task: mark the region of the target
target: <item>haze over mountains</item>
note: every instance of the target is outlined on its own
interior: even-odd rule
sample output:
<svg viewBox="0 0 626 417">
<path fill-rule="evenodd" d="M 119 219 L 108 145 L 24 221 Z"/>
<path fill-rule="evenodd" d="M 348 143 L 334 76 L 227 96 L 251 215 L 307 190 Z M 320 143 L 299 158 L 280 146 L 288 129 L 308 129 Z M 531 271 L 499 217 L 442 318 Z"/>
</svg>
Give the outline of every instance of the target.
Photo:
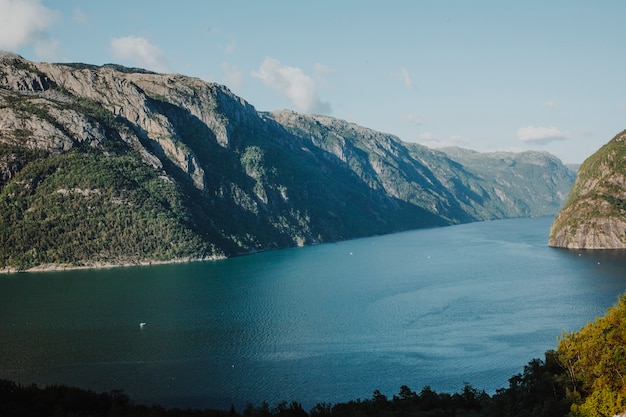
<svg viewBox="0 0 626 417">
<path fill-rule="evenodd" d="M 483 154 L 459 148 L 435 150 L 332 117 L 299 114 L 291 111 L 261 112 L 223 86 L 176 74 L 161 74 L 113 65 L 33 63 L 13 54 L 3 54 L 0 61 L 0 269 L 21 270 L 44 265 L 97 265 L 214 258 L 283 247 L 320 243 L 412 229 L 510 217 L 555 215 L 564 202 L 576 175 L 551 154 L 536 152 Z"/>
</svg>

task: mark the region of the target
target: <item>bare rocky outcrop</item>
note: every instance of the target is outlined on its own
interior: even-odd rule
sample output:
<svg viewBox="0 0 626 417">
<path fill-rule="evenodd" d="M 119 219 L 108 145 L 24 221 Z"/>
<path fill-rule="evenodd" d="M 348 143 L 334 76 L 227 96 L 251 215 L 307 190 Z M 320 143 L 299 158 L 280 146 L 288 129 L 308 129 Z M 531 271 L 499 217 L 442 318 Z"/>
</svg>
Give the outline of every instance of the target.
<svg viewBox="0 0 626 417">
<path fill-rule="evenodd" d="M 253 118 L 258 118 L 254 107 L 234 95 L 225 87 L 188 77 L 172 74 L 157 74 L 144 71 L 124 72 L 114 65 L 100 67 L 78 64 L 57 64 L 29 62 L 14 54 L 0 55 L 0 86 L 15 93 L 33 95 L 28 101 L 37 112 L 28 114 L 27 110 L 18 114 L 7 105 L 0 109 L 0 130 L 5 132 L 3 142 L 12 141 L 15 132 L 28 136 L 29 146 L 55 151 L 68 151 L 76 140 L 84 140 L 95 145 L 103 141 L 103 126 L 94 126 L 77 112 L 67 109 L 78 100 L 88 100 L 99 105 L 132 130 L 124 132 L 123 139 L 139 150 L 150 164 L 160 166 L 166 158 L 187 173 L 197 188 L 206 190 L 206 174 L 193 150 L 186 146 L 179 135 L 177 124 L 185 123 L 182 117 L 193 118 L 203 124 L 220 146 L 229 148 L 231 131 L 237 124 L 249 122 Z M 148 149 L 138 145 L 142 139 L 152 145 Z M 6 103 L 11 97 L 0 97 Z M 49 117 L 40 117 L 43 110 Z"/>
<path fill-rule="evenodd" d="M 550 246 L 567 248 L 572 249 L 626 249 L 626 221 L 614 218 L 594 218 L 574 226 L 564 226 L 557 232 L 553 233 L 550 239 Z"/>
<path fill-rule="evenodd" d="M 193 152 L 182 144 L 174 127 L 166 115 L 156 109 L 150 96 L 139 85 L 145 77 L 151 80 L 150 86 L 167 85 L 170 78 L 165 75 L 138 73 L 125 74 L 109 67 L 81 67 L 75 68 L 70 66 L 40 63 L 35 64 L 38 70 L 43 72 L 58 86 L 75 96 L 89 99 L 100 104 L 117 118 L 126 121 L 141 136 L 152 144 L 152 151 L 158 159 L 167 158 L 188 174 L 198 189 L 205 189 L 205 174 Z M 167 89 L 162 89 L 165 94 L 169 96 Z"/>
<path fill-rule="evenodd" d="M 575 182 L 572 188 L 568 202 L 558 214 L 553 223 L 550 234 L 549 242 L 550 246 L 577 249 L 626 249 L 626 131 L 619 134 L 589 158 L 581 165 Z"/>
</svg>

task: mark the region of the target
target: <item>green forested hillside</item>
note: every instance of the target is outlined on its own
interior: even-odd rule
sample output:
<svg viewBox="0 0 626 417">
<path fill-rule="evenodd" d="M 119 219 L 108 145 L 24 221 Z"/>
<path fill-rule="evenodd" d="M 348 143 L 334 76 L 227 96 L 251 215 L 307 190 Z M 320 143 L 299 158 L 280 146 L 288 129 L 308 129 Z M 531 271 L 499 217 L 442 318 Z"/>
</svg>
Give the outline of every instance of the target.
<svg viewBox="0 0 626 417">
<path fill-rule="evenodd" d="M 566 167 L 546 153 L 529 163 L 515 165 L 518 155 L 511 154 L 505 182 L 489 173 L 422 146 L 402 142 L 399 138 L 333 118 L 287 112 L 263 113 L 229 91 L 227 87 L 176 74 L 160 74 L 113 65 L 57 64 L 30 62 L 16 55 L 0 54 L 0 271 L 25 270 L 35 267 L 95 266 L 231 256 L 264 250 L 328 242 L 414 229 L 509 217 L 552 215 L 558 210 L 573 179 Z"/>
<path fill-rule="evenodd" d="M 184 201 L 185 197 L 179 186 L 163 177 L 155 170 L 128 156 L 112 157 L 90 153 L 71 152 L 61 155 L 31 159 L 0 192 L 0 228 L 2 235 L 0 250 L 0 268 L 12 266 L 22 270 L 41 264 L 78 264 L 87 260 L 95 265 L 112 261 L 131 262 L 168 260 L 192 257 L 219 256 L 195 231 Z"/>
<path fill-rule="evenodd" d="M 626 296 L 622 296 L 616 305 L 610 308 L 604 317 L 599 318 L 583 327 L 580 331 L 564 335 L 558 346 L 559 360 L 562 365 L 567 371 L 568 383 L 567 387 L 570 398 L 574 402 L 571 415 L 575 417 L 592 417 L 611 416 L 626 412 Z"/>
<path fill-rule="evenodd" d="M 558 247 L 596 249 L 626 249 L 626 131 L 622 131 L 592 155 L 580 166 L 576 180 L 571 189 L 567 202 L 559 212 L 551 228 L 549 244 Z"/>
</svg>

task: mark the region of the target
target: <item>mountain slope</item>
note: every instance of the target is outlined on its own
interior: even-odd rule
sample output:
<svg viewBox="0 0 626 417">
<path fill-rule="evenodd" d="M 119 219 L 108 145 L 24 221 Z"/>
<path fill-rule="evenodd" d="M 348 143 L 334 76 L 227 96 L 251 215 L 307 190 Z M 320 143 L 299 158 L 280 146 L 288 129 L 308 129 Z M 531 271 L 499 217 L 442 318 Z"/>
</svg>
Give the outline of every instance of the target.
<svg viewBox="0 0 626 417">
<path fill-rule="evenodd" d="M 475 151 L 459 148 L 445 148 L 441 150 L 450 158 L 460 163 L 463 167 L 479 176 L 472 179 L 481 183 L 486 193 L 491 197 L 482 203 L 492 211 L 498 211 L 502 217 L 516 217 L 552 215 L 560 209 L 567 198 L 570 187 L 575 177 L 575 172 L 568 168 L 564 169 L 563 165 L 559 159 L 545 152 L 529 151 L 517 153 L 503 152 L 481 153 Z"/>
<path fill-rule="evenodd" d="M 621 295 L 616 304 L 608 309 L 604 316 L 596 318 L 593 322 L 589 322 L 578 331 L 562 335 L 558 347 L 558 358 L 561 365 L 567 374 L 567 392 L 573 403 L 569 416 L 575 417 L 594 416 L 624 416 L 626 412 L 626 382 L 623 376 L 626 365 L 626 355 L 624 355 L 624 338 L 626 334 L 626 296 Z"/>
<path fill-rule="evenodd" d="M 604 249 L 621 249 L 626 247 L 626 131 L 623 131 L 585 161 L 579 168 L 578 175 L 570 193 L 568 201 L 556 217 L 551 229 L 549 242 L 550 246 L 569 248 Z"/>
<path fill-rule="evenodd" d="M 0 269 L 26 269 L 39 265 L 91 265 L 215 258 L 261 250 L 339 240 L 411 229 L 506 217 L 551 214 L 508 195 L 523 183 L 510 179 L 508 187 L 496 186 L 487 172 L 468 167 L 439 152 L 330 117 L 300 115 L 289 111 L 262 113 L 223 86 L 176 74 L 160 74 L 112 65 L 33 63 L 11 53 L 0 57 Z M 565 187 L 572 183 L 560 162 L 550 169 L 538 168 L 551 181 Z M 561 194 L 554 192 L 546 198 L 558 202 Z M 545 190 L 545 183 L 533 185 Z"/>
<path fill-rule="evenodd" d="M 334 155 L 349 167 L 372 188 L 384 191 L 388 194 L 441 215 L 449 222 L 454 223 L 498 218 L 553 215 L 561 208 L 576 175 L 564 166 L 556 157 L 544 152 L 526 152 L 518 153 L 502 152 L 487 154 L 459 148 L 448 148 L 433 150 L 417 144 L 402 142 L 394 137 L 327 116 L 309 116 L 287 111 L 276 111 L 268 115 L 296 136 L 309 138 L 314 145 Z"/>
</svg>

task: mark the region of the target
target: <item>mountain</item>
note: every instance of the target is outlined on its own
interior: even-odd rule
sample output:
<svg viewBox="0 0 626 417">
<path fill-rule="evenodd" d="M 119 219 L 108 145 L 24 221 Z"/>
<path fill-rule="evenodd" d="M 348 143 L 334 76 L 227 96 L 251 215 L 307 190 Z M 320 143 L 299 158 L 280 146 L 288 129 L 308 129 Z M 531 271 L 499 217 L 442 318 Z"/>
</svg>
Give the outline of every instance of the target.
<svg viewBox="0 0 626 417">
<path fill-rule="evenodd" d="M 502 218 L 554 215 L 564 202 L 575 175 L 555 157 L 547 153 L 533 152 L 514 153 L 504 152 L 485 154 L 461 148 L 445 148 L 439 151 L 416 144 L 403 142 L 392 136 L 377 132 L 327 116 L 306 116 L 287 111 L 269 113 L 271 117 L 296 136 L 309 137 L 316 146 L 332 154 L 351 167 L 356 174 L 372 188 L 384 190 L 388 194 L 439 214 L 451 223 Z"/>
<path fill-rule="evenodd" d="M 499 154 L 497 168 L 481 162 L 479 154 L 460 150 L 446 153 L 402 141 L 396 137 L 330 117 L 298 114 L 290 111 L 261 112 L 224 86 L 176 74 L 162 74 L 114 65 L 33 63 L 13 54 L 1 54 L 0 65 L 0 270 L 22 270 L 40 266 L 89 266 L 197 259 L 213 259 L 256 251 L 334 241 L 412 229 L 510 217 L 556 214 L 574 177 L 557 159 L 547 154 Z"/>
<path fill-rule="evenodd" d="M 555 247 L 593 249 L 621 249 L 626 248 L 626 131 L 623 131 L 581 164 L 567 202 L 554 220 L 550 233 L 549 244 Z"/>
<path fill-rule="evenodd" d="M 456 147 L 442 149 L 448 157 L 460 163 L 463 167 L 476 173 L 489 191 L 490 199 L 484 202 L 493 210 L 500 213 L 502 217 L 524 217 L 552 215 L 560 209 L 567 198 L 570 187 L 575 177 L 575 171 L 563 166 L 560 160 L 547 152 L 527 151 L 518 153 L 502 152 L 481 153 Z"/>
</svg>

